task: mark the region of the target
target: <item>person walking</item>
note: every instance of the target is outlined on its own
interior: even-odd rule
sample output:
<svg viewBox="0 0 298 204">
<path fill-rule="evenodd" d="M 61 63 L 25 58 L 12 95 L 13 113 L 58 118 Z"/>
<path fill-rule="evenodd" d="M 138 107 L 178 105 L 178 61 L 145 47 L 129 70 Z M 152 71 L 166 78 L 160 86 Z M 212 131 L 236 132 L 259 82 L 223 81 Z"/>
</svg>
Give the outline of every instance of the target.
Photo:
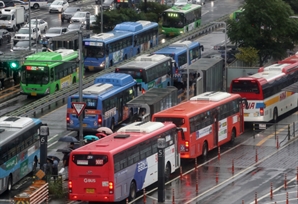
<svg viewBox="0 0 298 204">
<path fill-rule="evenodd" d="M 69 162 L 70 152 L 76 148 L 74 148 L 74 144 L 72 141 L 69 146 L 69 150 L 71 151 L 64 153 L 63 161 L 63 165 L 65 173 L 65 181 L 69 180 L 68 179 L 68 172 L 69 168 L 68 170 Z"/>
</svg>

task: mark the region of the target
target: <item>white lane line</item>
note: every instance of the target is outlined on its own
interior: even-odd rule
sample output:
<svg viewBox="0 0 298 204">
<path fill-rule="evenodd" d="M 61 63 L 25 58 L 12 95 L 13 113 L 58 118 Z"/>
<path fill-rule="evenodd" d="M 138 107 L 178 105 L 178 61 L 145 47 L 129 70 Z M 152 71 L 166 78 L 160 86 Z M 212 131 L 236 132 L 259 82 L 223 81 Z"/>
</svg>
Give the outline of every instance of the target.
<svg viewBox="0 0 298 204">
<path fill-rule="evenodd" d="M 48 148 L 52 146 L 57 143 L 59 142 L 57 141 L 54 142 L 48 145 Z M 53 140 L 52 139 L 53 137 L 57 137 L 60 135 L 57 134 L 55 135 L 51 138 L 47 141 Z M 67 134 L 64 136 L 68 136 L 74 132 L 75 131 L 72 131 Z"/>
</svg>

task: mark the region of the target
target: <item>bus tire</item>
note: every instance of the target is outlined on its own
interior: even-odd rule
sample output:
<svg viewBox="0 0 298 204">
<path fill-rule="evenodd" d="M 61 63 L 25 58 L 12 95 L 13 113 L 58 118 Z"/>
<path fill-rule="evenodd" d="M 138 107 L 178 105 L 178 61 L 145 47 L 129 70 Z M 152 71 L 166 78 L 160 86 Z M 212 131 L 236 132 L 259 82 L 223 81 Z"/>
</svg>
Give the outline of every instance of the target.
<svg viewBox="0 0 298 204">
<path fill-rule="evenodd" d="M 113 132 L 115 128 L 115 121 L 113 117 L 112 119 L 111 126 L 110 128 Z"/>
<path fill-rule="evenodd" d="M 273 113 L 273 121 L 275 124 L 278 120 L 278 111 L 276 107 L 275 106 Z"/>
<path fill-rule="evenodd" d="M 136 197 L 136 186 L 135 181 L 132 181 L 130 185 L 129 198 L 130 201 L 134 200 Z"/>
<path fill-rule="evenodd" d="M 10 173 L 7 183 L 7 191 L 11 191 L 12 189 L 12 176 Z"/>
<path fill-rule="evenodd" d="M 171 170 L 171 166 L 169 162 L 167 162 L 165 169 L 165 182 L 169 181 L 170 179 Z"/>
<path fill-rule="evenodd" d="M 39 4 L 35 3 L 33 6 L 34 9 L 39 9 Z"/>
<path fill-rule="evenodd" d="M 207 141 L 204 141 L 203 147 L 202 150 L 202 155 L 204 159 L 207 158 L 208 154 L 208 146 Z"/>
<path fill-rule="evenodd" d="M 236 135 L 236 130 L 237 129 L 233 128 L 231 134 L 230 144 L 234 144 Z"/>
</svg>

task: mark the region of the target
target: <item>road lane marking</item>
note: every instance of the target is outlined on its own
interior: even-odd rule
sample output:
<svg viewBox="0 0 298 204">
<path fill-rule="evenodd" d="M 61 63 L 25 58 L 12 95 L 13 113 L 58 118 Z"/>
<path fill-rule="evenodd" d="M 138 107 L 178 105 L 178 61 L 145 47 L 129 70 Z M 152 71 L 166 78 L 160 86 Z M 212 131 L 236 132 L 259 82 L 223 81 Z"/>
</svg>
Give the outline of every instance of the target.
<svg viewBox="0 0 298 204">
<path fill-rule="evenodd" d="M 58 143 L 58 140 L 48 145 L 47 148 L 48 148 L 52 146 L 57 143 Z M 75 131 L 72 131 L 68 133 L 64 136 L 68 136 L 74 132 Z M 60 135 L 58 134 L 54 135 L 51 139 L 47 140 L 50 141 L 53 137 L 57 137 Z"/>
<path fill-rule="evenodd" d="M 266 141 L 279 133 L 287 128 L 286 125 L 284 128 L 278 129 L 278 132 L 277 130 L 275 134 L 273 133 L 269 135 L 264 138 L 259 142 L 255 145 L 258 146 L 260 146 L 266 142 Z"/>
<path fill-rule="evenodd" d="M 48 138 L 48 142 L 52 140 L 59 135 L 57 134 L 53 136 L 49 139 Z"/>
</svg>

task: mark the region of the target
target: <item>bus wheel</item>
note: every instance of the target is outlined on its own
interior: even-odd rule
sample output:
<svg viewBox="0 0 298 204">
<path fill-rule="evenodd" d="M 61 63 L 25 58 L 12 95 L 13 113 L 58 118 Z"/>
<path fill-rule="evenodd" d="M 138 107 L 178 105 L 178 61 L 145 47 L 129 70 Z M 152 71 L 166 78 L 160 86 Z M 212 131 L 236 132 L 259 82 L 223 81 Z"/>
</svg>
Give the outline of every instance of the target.
<svg viewBox="0 0 298 204">
<path fill-rule="evenodd" d="M 136 197 L 136 185 L 134 181 L 132 181 L 130 185 L 129 200 L 131 201 L 135 199 Z"/>
<path fill-rule="evenodd" d="M 113 117 L 112 120 L 110 129 L 113 131 L 115 127 L 115 121 Z"/>
<path fill-rule="evenodd" d="M 35 3 L 33 6 L 34 9 L 39 9 L 39 4 Z"/>
<path fill-rule="evenodd" d="M 165 168 L 165 182 L 169 181 L 170 180 L 171 168 L 170 163 L 168 162 Z"/>
<path fill-rule="evenodd" d="M 208 152 L 208 145 L 206 141 L 205 141 L 203 145 L 203 147 L 202 154 L 204 158 L 207 158 Z"/>
<path fill-rule="evenodd" d="M 9 177 L 7 183 L 7 191 L 11 191 L 12 187 L 12 175 L 9 175 Z"/>
<path fill-rule="evenodd" d="M 232 144 L 234 144 L 236 135 L 236 131 L 234 127 L 232 130 L 230 142 Z"/>
<path fill-rule="evenodd" d="M 273 122 L 276 123 L 278 119 L 278 113 L 277 108 L 274 108 L 273 117 Z"/>
</svg>

